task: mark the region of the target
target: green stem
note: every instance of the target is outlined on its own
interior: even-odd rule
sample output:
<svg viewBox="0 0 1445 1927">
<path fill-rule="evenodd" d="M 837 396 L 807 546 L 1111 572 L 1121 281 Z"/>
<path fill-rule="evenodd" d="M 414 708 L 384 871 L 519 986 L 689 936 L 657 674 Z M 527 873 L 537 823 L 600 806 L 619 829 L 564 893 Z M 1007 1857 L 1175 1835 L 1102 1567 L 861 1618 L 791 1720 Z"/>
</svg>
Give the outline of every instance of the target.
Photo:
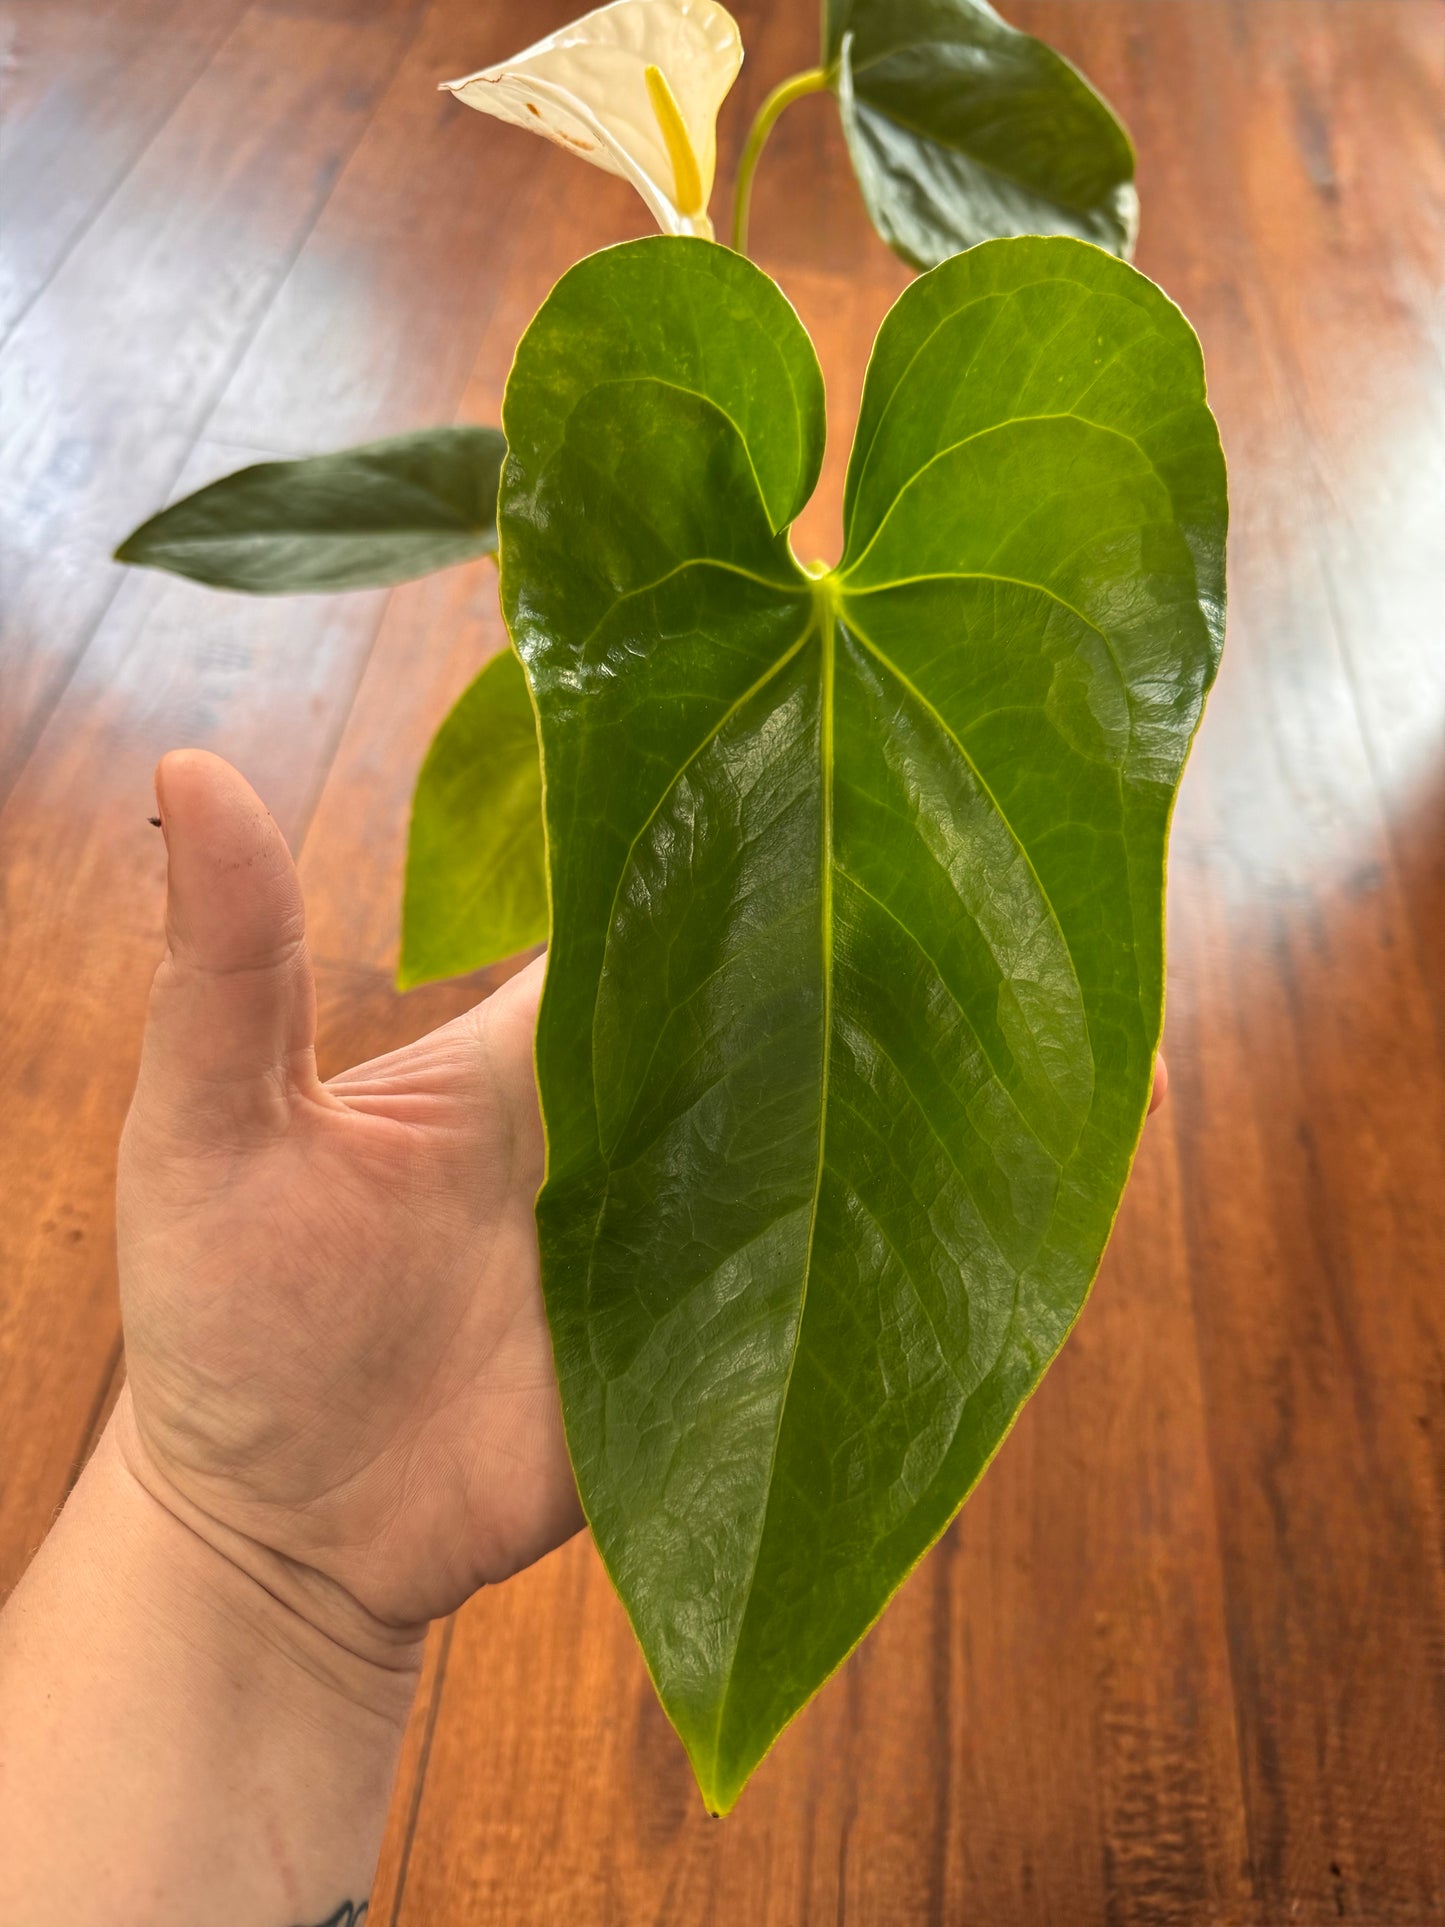
<svg viewBox="0 0 1445 1927">
<path fill-rule="evenodd" d="M 798 74 L 780 83 L 764 100 L 748 134 L 739 163 L 735 189 L 732 234 L 732 246 L 738 253 L 747 253 L 748 219 L 753 175 L 764 145 L 778 117 L 793 102 L 805 95 L 826 89 L 829 77 L 824 69 L 818 68 Z"/>
</svg>

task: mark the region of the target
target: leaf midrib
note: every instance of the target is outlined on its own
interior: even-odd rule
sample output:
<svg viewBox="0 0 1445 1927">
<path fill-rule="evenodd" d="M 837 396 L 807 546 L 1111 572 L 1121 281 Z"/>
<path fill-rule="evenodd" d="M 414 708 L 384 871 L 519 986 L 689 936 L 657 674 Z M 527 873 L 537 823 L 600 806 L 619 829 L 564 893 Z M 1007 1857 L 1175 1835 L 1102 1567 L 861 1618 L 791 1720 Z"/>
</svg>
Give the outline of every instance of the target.
<svg viewBox="0 0 1445 1927">
<path fill-rule="evenodd" d="M 843 622 L 877 661 L 930 714 L 966 764 L 1023 857 L 1056 932 L 1077 986 L 1079 970 L 1051 899 L 1036 871 L 1030 854 L 958 736 L 899 667 L 845 611 L 841 576 L 832 572 L 814 580 L 815 607 L 808 628 L 787 653 L 786 661 L 798 653 L 818 627 L 822 643 L 822 692 L 820 706 L 820 764 L 822 772 L 823 859 L 820 898 L 823 960 L 823 1055 L 820 1070 L 819 1140 L 797 1322 L 780 1400 L 757 1540 L 715 1723 L 713 1741 L 714 1772 L 735 1676 L 736 1664 L 752 1602 L 776 1486 L 776 1468 L 801 1341 L 813 1266 L 813 1253 L 826 1152 L 832 1024 L 832 949 L 834 755 L 833 750 L 834 685 L 838 623 Z M 1007 1086 L 990 1063 L 990 1070 L 1007 1093 Z M 1049 594 L 1040 584 L 1019 584 Z M 765 685 L 781 662 L 757 686 Z M 1083 1009 L 1085 1029 L 1088 1034 L 1088 1011 Z"/>
<path fill-rule="evenodd" d="M 762 1552 L 776 1486 L 776 1468 L 801 1341 L 811 1274 L 820 1195 L 825 1166 L 832 1023 L 833 936 L 832 927 L 834 744 L 833 721 L 838 593 L 836 577 L 830 572 L 813 580 L 814 603 L 810 623 L 799 647 L 818 629 L 822 659 L 819 760 L 822 779 L 822 850 L 820 904 L 823 987 L 818 1151 L 809 1216 L 802 1284 L 792 1349 L 785 1375 L 764 1491 L 765 1496 L 755 1549 L 714 1729 L 713 1756 L 716 1774 L 719 1745 Z"/>
<path fill-rule="evenodd" d="M 206 534 L 192 533 L 159 540 L 155 550 L 174 554 L 207 553 L 222 548 L 229 552 L 243 552 L 259 547 L 274 549 L 278 543 L 296 539 L 345 549 L 364 548 L 383 540 L 423 538 L 436 541 L 476 543 L 495 540 L 492 525 L 459 520 L 419 519 L 412 521 L 393 520 L 368 527 L 342 529 L 295 519 L 266 528 L 258 527 Z"/>
</svg>

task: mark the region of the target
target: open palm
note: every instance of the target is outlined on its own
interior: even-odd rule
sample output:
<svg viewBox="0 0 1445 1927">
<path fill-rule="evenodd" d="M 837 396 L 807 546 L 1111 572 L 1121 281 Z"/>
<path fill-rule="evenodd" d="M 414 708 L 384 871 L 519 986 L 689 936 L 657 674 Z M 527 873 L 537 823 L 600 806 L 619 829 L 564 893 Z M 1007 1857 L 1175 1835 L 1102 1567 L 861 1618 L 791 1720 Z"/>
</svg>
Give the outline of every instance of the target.
<svg viewBox="0 0 1445 1927">
<path fill-rule="evenodd" d="M 468 1014 L 399 1051 L 320 1083 L 314 1063 L 314 994 L 298 878 L 279 831 L 241 777 L 217 758 L 187 751 L 165 759 L 157 778 L 169 853 L 168 952 L 156 979 L 140 1077 L 122 1148 L 119 1231 L 131 1433 L 147 1479 L 209 1523 L 337 1588 L 384 1625 L 414 1626 L 539 1557 L 580 1525 L 539 1288 L 532 1207 L 544 1163 L 531 1054 L 541 964 L 534 964 Z"/>
</svg>

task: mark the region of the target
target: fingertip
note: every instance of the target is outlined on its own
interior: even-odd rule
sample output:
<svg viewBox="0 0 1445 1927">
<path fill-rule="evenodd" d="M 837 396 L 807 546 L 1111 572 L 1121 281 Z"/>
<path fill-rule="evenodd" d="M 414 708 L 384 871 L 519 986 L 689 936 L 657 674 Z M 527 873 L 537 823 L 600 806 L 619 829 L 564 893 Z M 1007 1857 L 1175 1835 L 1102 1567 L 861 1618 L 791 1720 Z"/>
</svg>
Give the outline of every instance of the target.
<svg viewBox="0 0 1445 1927">
<path fill-rule="evenodd" d="M 285 1070 L 284 1090 L 314 1081 L 314 993 L 304 941 L 304 911 L 299 879 L 281 831 L 245 778 L 221 757 L 188 748 L 163 756 L 154 776 L 167 845 L 166 912 L 167 953 L 155 980 L 143 1062 L 142 1089 L 167 1112 L 188 1118 L 187 1131 L 218 1128 L 218 1119 L 273 1126 L 286 1110 L 277 1106 L 278 1070 Z"/>
<path fill-rule="evenodd" d="M 199 749 L 180 749 L 163 755 L 155 771 L 155 790 L 168 852 L 168 931 L 173 948 L 220 969 L 269 959 L 298 942 L 303 922 L 299 884 L 284 838 L 262 801 L 240 772 L 218 755 Z"/>
<path fill-rule="evenodd" d="M 1165 1060 L 1161 1054 L 1156 1059 L 1153 1085 L 1147 1114 L 1152 1115 L 1165 1103 L 1169 1086 L 1169 1074 Z"/>
<path fill-rule="evenodd" d="M 241 773 L 223 758 L 209 751 L 197 748 L 182 748 L 166 752 L 156 765 L 153 779 L 156 798 L 164 822 L 169 808 L 189 811 L 192 807 L 241 801 L 265 815 L 264 805 Z"/>
<path fill-rule="evenodd" d="M 253 838 L 259 833 L 266 839 L 280 834 L 260 797 L 237 769 L 218 755 L 197 748 L 168 751 L 160 760 L 154 772 L 155 795 L 164 827 L 182 832 L 188 844 L 210 845 Z"/>
</svg>

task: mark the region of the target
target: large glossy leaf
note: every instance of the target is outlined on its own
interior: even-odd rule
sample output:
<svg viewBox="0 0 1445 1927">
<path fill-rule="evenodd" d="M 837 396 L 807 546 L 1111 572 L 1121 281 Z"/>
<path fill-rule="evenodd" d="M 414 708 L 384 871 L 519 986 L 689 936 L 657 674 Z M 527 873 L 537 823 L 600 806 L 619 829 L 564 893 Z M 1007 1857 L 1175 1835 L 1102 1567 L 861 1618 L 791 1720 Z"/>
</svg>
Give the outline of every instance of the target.
<svg viewBox="0 0 1445 1927">
<path fill-rule="evenodd" d="M 534 716 L 523 670 L 514 652 L 508 648 L 490 661 L 456 703 L 432 741 L 414 792 L 405 880 L 399 986 L 404 988 L 474 970 L 547 940 L 548 916 L 540 773 Z"/>
<path fill-rule="evenodd" d="M 172 572 L 215 587 L 260 594 L 338 591 L 394 584 L 495 551 L 497 485 L 506 444 L 497 429 L 462 425 L 423 430 L 312 459 L 256 464 L 226 477 L 170 506 L 136 529 L 116 551 L 116 560 Z"/>
<path fill-rule="evenodd" d="M 786 526 L 815 483 L 823 433 L 823 389 L 809 340 L 774 284 L 741 257 L 699 241 L 657 238 L 591 256 L 560 281 L 519 346 L 503 409 L 509 448 L 499 507 L 502 600 L 539 713 L 554 929 L 536 1051 L 549 1161 L 538 1210 L 544 1284 L 578 1484 L 596 1537 L 711 1808 L 726 1810 L 776 1734 L 846 1654 L 959 1507 L 1078 1314 L 1106 1241 L 1145 1115 L 1163 1007 L 1163 859 L 1172 800 L 1221 646 L 1224 470 L 1193 332 L 1155 286 L 1099 249 L 1062 239 L 993 242 L 954 258 L 910 287 L 885 322 L 871 360 L 846 490 L 847 550 L 836 572 L 809 576 L 792 560 Z"/>
<path fill-rule="evenodd" d="M 1072 66 L 1045 43 L 1010 27 L 985 0 L 829 0 L 824 21 L 824 61 L 836 88 L 848 147 L 870 215 L 881 236 L 910 264 L 926 268 L 989 237 L 1059 233 L 1090 240 L 1126 257 L 1132 251 L 1138 210 L 1131 142 L 1109 108 Z"/>
</svg>

